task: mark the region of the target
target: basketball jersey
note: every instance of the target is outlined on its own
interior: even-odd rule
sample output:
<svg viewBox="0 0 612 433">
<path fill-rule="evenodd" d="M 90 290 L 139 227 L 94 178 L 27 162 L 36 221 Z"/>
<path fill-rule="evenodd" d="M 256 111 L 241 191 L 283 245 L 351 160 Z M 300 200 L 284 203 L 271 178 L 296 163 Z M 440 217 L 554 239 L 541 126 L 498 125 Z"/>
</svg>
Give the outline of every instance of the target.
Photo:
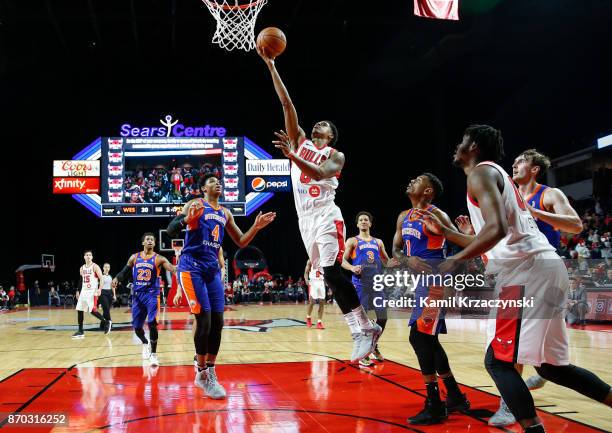
<svg viewBox="0 0 612 433">
<path fill-rule="evenodd" d="M 322 179 L 318 181 L 306 176 L 296 164 L 292 162 L 291 171 L 291 176 L 294 199 L 298 217 L 308 211 L 323 207 L 334 202 L 335 192 L 339 184 L 338 179 L 340 172 L 330 178 Z M 316 165 L 320 165 L 332 155 L 337 150 L 327 146 L 321 149 L 317 148 L 312 141 L 305 139 L 298 148 L 296 154 L 301 158 Z"/>
<path fill-rule="evenodd" d="M 204 205 L 204 210 L 198 221 L 195 228 L 191 230 L 187 230 L 184 247 L 181 254 L 188 254 L 201 261 L 209 263 L 214 263 L 218 265 L 218 255 L 223 239 L 227 218 L 222 206 L 216 209 L 209 203 L 203 199 L 198 199 Z"/>
<path fill-rule="evenodd" d="M 111 290 L 112 277 L 109 275 L 104 275 L 102 276 L 101 285 L 101 290 Z"/>
<path fill-rule="evenodd" d="M 352 264 L 356 266 L 359 265 L 362 267 L 361 275 L 352 274 L 352 280 L 353 284 L 358 284 L 364 279 L 373 279 L 374 275 L 381 272 L 383 267 L 380 252 L 380 247 L 377 238 L 372 238 L 371 240 L 367 241 L 357 236 L 355 239 L 357 240 L 357 244 L 352 252 L 351 259 Z"/>
<path fill-rule="evenodd" d="M 136 257 L 136 259 L 132 269 L 133 285 L 133 289 L 134 293 L 140 292 L 159 293 L 159 269 L 156 265 L 156 259 L 157 255 L 155 252 L 150 258 L 145 258 L 143 252 L 139 252 Z"/>
<path fill-rule="evenodd" d="M 509 175 L 498 164 L 486 161 L 477 165 L 489 165 L 496 168 L 502 176 L 503 180 L 502 203 L 505 210 L 507 222 L 507 235 L 485 254 L 487 263 L 486 272 L 493 273 L 508 270 L 517 264 L 510 259 L 522 259 L 541 252 L 554 251 L 553 247 L 549 244 L 545 236 L 539 230 L 521 195 Z M 480 232 L 485 223 L 477 202 L 467 194 L 467 204 L 472 224 L 476 234 Z"/>
<path fill-rule="evenodd" d="M 402 231 L 403 249 L 406 256 L 415 256 L 426 259 L 439 259 L 445 257 L 445 240 L 444 236 L 435 234 L 428 231 L 426 227 L 415 212 L 413 207 L 407 213 L 402 223 Z M 433 205 L 429 205 L 426 210 L 430 212 L 437 208 Z"/>
<path fill-rule="evenodd" d="M 309 273 L 309 280 L 312 285 L 312 282 L 323 282 L 324 280 L 324 275 L 322 270 L 320 269 L 311 268 L 310 272 Z"/>
<path fill-rule="evenodd" d="M 82 282 L 82 286 L 81 291 L 97 291 L 99 283 L 98 278 L 94 270 L 96 265 L 93 263 L 88 268 L 85 264 L 81 268 Z"/>
<path fill-rule="evenodd" d="M 555 249 L 559 248 L 561 235 L 560 231 L 555 229 L 552 225 L 539 219 L 535 219 L 539 229 L 546 237 L 548 241 Z M 539 210 L 546 211 L 543 202 L 544 194 L 550 187 L 545 185 L 537 184 L 534 190 L 529 196 L 525 198 L 525 201 L 534 208 Z"/>
</svg>

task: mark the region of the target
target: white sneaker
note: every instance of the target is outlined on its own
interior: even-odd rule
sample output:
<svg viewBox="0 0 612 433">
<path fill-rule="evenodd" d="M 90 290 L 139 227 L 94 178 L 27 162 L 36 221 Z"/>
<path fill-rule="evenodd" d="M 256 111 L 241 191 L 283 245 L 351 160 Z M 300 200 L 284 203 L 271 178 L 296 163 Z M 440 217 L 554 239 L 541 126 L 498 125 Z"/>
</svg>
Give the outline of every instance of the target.
<svg viewBox="0 0 612 433">
<path fill-rule="evenodd" d="M 151 352 L 150 343 L 148 344 L 143 344 L 142 353 L 142 358 L 145 359 L 149 359 L 151 355 Z"/>
<path fill-rule="evenodd" d="M 502 427 L 509 426 L 516 423 L 516 419 L 508 407 L 503 399 L 500 399 L 500 406 L 496 413 L 488 420 L 488 424 L 492 426 L 498 427 Z"/>
<path fill-rule="evenodd" d="M 205 391 L 206 395 L 213 399 L 226 399 L 226 391 L 222 385 L 218 381 L 215 370 L 215 367 L 208 367 L 207 371 L 208 371 Z"/>
<path fill-rule="evenodd" d="M 374 364 L 371 360 L 369 356 L 366 356 L 366 357 L 362 359 L 359 361 L 359 365 L 365 367 L 372 367 Z"/>
<path fill-rule="evenodd" d="M 362 359 L 371 353 L 375 350 L 378 339 L 382 332 L 382 328 L 377 324 L 373 323 L 373 327 L 370 329 L 362 330 L 361 335 L 359 348 L 355 358 L 351 360 L 354 362 Z"/>
<path fill-rule="evenodd" d="M 194 380 L 194 384 L 198 387 L 205 391 L 206 391 L 207 379 L 207 369 L 196 373 L 195 379 Z"/>
<path fill-rule="evenodd" d="M 529 390 L 534 390 L 542 388 L 546 383 L 548 381 L 540 376 L 540 375 L 536 374 L 527 379 L 525 382 Z"/>
<path fill-rule="evenodd" d="M 156 353 L 151 353 L 149 359 L 150 365 L 153 366 L 159 366 L 160 364 Z"/>
<path fill-rule="evenodd" d="M 352 333 L 351 336 L 353 340 L 353 347 L 351 357 L 351 362 L 355 362 L 354 361 L 357 357 L 359 350 L 361 342 L 361 333 Z"/>
</svg>

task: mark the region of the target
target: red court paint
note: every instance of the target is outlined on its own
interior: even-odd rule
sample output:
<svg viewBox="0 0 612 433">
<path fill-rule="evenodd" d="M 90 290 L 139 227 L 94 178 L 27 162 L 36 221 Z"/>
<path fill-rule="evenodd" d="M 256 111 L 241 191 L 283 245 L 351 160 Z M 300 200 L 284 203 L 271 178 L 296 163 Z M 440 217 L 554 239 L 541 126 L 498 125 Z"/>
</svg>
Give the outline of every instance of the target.
<svg viewBox="0 0 612 433">
<path fill-rule="evenodd" d="M 21 413 L 64 412 L 69 415 L 70 426 L 55 428 L 56 432 L 120 431 L 125 432 L 262 432 L 361 432 L 450 432 L 463 433 L 520 432 L 518 426 L 506 429 L 487 427 L 485 418 L 478 418 L 484 409 L 492 412 L 497 409 L 498 397 L 469 387 L 463 387 L 477 414 L 452 414 L 444 424 L 426 427 L 408 426 L 405 422 L 406 417 L 420 411 L 424 402 L 423 385 L 419 371 L 393 362 L 386 362 L 368 370 L 361 370 L 341 361 L 219 365 L 217 374 L 229 393 L 226 401 L 215 401 L 205 398 L 201 390 L 193 386 L 193 366 L 163 366 L 153 370 L 149 367 L 127 367 L 105 368 L 83 367 L 69 369 L 25 369 L 0 383 L 0 412 L 20 411 Z M 549 432 L 585 433 L 603 431 L 541 411 L 541 415 Z M 15 427 L 4 424 L 2 432 L 52 432 L 52 428 Z"/>
</svg>

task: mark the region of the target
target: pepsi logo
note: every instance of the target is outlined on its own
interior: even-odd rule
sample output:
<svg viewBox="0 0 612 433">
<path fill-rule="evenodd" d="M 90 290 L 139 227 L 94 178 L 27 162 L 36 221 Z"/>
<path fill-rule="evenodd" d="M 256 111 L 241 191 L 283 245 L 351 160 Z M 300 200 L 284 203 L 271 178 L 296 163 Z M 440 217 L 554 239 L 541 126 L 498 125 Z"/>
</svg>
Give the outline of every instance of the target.
<svg viewBox="0 0 612 433">
<path fill-rule="evenodd" d="M 266 186 L 266 183 L 264 179 L 260 177 L 255 177 L 251 182 L 251 186 L 254 191 L 259 192 L 264 190 Z"/>
</svg>

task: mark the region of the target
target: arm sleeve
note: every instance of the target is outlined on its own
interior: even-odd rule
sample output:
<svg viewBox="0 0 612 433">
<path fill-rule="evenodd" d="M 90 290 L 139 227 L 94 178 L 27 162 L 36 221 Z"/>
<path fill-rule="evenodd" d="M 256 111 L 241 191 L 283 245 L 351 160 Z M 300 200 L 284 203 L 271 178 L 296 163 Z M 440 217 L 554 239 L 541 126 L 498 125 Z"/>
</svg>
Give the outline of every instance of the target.
<svg viewBox="0 0 612 433">
<path fill-rule="evenodd" d="M 123 269 L 117 274 L 115 278 L 119 281 L 122 282 L 124 282 L 126 278 L 127 278 L 131 271 L 131 267 L 127 265 L 125 265 Z"/>
<path fill-rule="evenodd" d="M 181 231 L 185 226 L 184 221 L 185 217 L 186 216 L 182 214 L 177 216 L 168 224 L 167 231 L 171 237 L 175 238 L 180 235 Z"/>
</svg>

